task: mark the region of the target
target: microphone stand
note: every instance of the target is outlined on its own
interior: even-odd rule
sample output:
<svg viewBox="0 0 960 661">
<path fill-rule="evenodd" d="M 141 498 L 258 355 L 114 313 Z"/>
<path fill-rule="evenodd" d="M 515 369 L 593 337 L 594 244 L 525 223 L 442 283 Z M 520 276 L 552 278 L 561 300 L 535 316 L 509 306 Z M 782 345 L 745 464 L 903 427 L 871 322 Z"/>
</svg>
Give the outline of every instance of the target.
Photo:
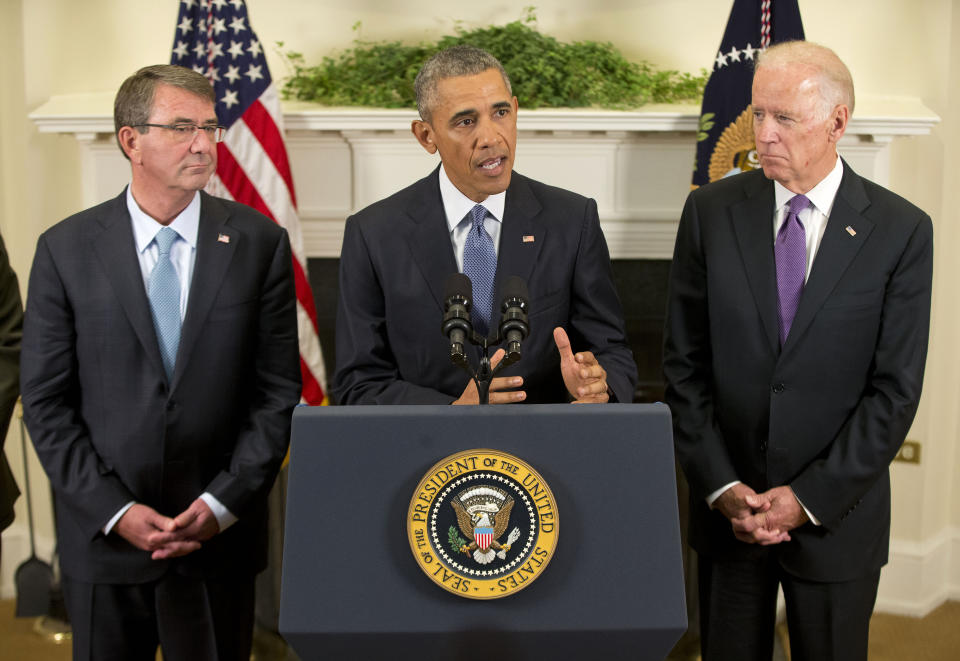
<svg viewBox="0 0 960 661">
<path fill-rule="evenodd" d="M 441 329 L 442 334 L 450 340 L 450 357 L 452 362 L 466 371 L 477 386 L 479 405 L 489 404 L 489 391 L 492 380 L 500 371 L 521 359 L 521 341 L 530 333 L 526 310 L 528 294 L 525 282 L 517 276 L 507 277 L 504 286 L 505 296 L 502 307 L 503 314 L 495 330 L 495 337 L 485 336 L 475 332 L 470 321 L 471 283 L 466 276 L 455 272 L 447 279 L 444 297 L 446 301 Z M 478 370 L 474 372 L 470 365 L 464 346 L 469 343 L 478 346 L 483 349 Z M 492 367 L 489 352 L 490 347 L 499 344 L 506 339 L 505 355 L 496 367 Z"/>
<path fill-rule="evenodd" d="M 488 349 L 500 343 L 503 338 L 498 330 L 497 335 L 492 338 L 481 335 L 471 329 L 468 339 L 471 344 L 481 347 L 482 353 L 478 370 L 474 372 L 466 359 L 465 353 L 451 356 L 454 363 L 458 365 L 468 373 L 476 384 L 479 398 L 479 404 L 484 405 L 489 404 L 489 390 L 492 380 L 500 371 L 518 361 L 521 354 L 513 352 L 508 352 L 496 367 L 492 367 Z"/>
</svg>

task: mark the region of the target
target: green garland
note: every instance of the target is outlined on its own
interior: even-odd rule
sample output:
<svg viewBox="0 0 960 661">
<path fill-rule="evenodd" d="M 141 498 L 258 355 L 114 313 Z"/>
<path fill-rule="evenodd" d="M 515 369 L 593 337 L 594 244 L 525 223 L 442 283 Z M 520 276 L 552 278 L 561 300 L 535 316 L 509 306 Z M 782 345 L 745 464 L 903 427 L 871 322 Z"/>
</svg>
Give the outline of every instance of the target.
<svg viewBox="0 0 960 661">
<path fill-rule="evenodd" d="M 354 47 L 335 57 L 325 57 L 320 65 L 308 66 L 300 52 L 286 52 L 285 56 L 293 72 L 283 87 L 284 97 L 336 106 L 359 106 L 397 108 L 415 108 L 414 79 L 424 61 L 439 50 L 458 44 L 467 44 L 484 48 L 498 58 L 510 76 L 513 91 L 524 108 L 553 107 L 597 107 L 613 109 L 630 109 L 649 103 L 667 103 L 700 100 L 708 75 L 704 69 L 699 76 L 675 71 L 657 71 L 648 62 L 628 62 L 612 44 L 589 41 L 563 43 L 530 27 L 536 20 L 533 7 L 527 7 L 523 19 L 503 25 L 467 30 L 457 25 L 454 34 L 442 37 L 438 42 L 407 45 L 397 42 L 369 42 L 356 39 Z"/>
</svg>

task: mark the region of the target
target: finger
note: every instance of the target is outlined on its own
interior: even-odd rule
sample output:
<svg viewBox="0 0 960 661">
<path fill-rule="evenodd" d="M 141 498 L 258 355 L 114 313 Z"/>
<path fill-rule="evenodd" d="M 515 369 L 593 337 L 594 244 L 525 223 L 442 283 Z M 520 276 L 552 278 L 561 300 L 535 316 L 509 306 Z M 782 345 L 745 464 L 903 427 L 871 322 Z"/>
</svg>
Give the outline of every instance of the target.
<svg viewBox="0 0 960 661">
<path fill-rule="evenodd" d="M 172 543 L 201 540 L 204 527 L 204 522 L 202 517 L 197 516 L 188 525 L 183 526 L 172 532 L 161 532 L 150 535 L 148 539 L 156 546 L 161 546 Z"/>
<path fill-rule="evenodd" d="M 745 503 L 747 497 L 758 497 L 755 491 L 747 485 L 740 483 L 728 490 L 740 503 Z"/>
<path fill-rule="evenodd" d="M 608 389 L 605 381 L 593 381 L 580 386 L 577 389 L 578 398 L 581 398 L 606 394 Z"/>
<path fill-rule="evenodd" d="M 598 364 L 595 363 L 591 365 L 582 365 L 579 369 L 579 375 L 582 380 L 601 380 L 605 377 L 606 371 Z"/>
<path fill-rule="evenodd" d="M 144 522 L 148 527 L 156 530 L 170 532 L 176 530 L 177 526 L 174 519 L 157 514 L 156 515 L 145 519 Z"/>
<path fill-rule="evenodd" d="M 150 557 L 155 560 L 166 559 L 183 556 L 198 550 L 201 546 L 200 542 L 192 541 L 186 541 L 182 542 L 174 542 L 154 551 Z"/>
<path fill-rule="evenodd" d="M 607 403 L 609 400 L 609 395 L 605 392 L 602 393 L 590 394 L 578 397 L 571 403 Z"/>
<path fill-rule="evenodd" d="M 500 362 L 506 354 L 505 350 L 502 348 L 498 348 L 491 358 L 491 368 L 495 368 Z"/>
<path fill-rule="evenodd" d="M 143 521 L 148 525 L 159 530 L 172 531 L 176 529 L 176 525 L 174 519 L 160 514 L 154 510 L 150 509 L 145 514 Z"/>
<path fill-rule="evenodd" d="M 121 519 L 127 519 L 129 514 L 129 522 L 160 530 L 174 530 L 175 526 L 172 519 L 161 514 L 149 507 L 141 504 L 136 504 L 127 511 Z"/>
<path fill-rule="evenodd" d="M 573 359 L 573 355 L 569 339 L 565 330 L 561 327 L 556 327 L 553 332 L 553 336 L 560 355 L 561 361 L 568 361 Z"/>
<path fill-rule="evenodd" d="M 747 495 L 743 501 L 753 510 L 757 512 L 767 512 L 771 506 L 771 501 L 758 495 Z"/>
<path fill-rule="evenodd" d="M 765 531 L 768 524 L 765 514 L 749 514 L 739 518 L 734 519 L 730 522 L 734 529 L 752 535 L 756 535 L 757 531 Z"/>
<path fill-rule="evenodd" d="M 166 545 L 184 541 L 187 541 L 187 537 L 184 535 L 182 530 L 174 532 L 158 532 L 147 535 L 146 540 L 151 549 L 158 549 Z"/>
<path fill-rule="evenodd" d="M 489 392 L 488 401 L 491 404 L 508 404 L 521 402 L 526 399 L 526 395 L 525 391 L 506 391 L 502 392 Z"/>
<path fill-rule="evenodd" d="M 753 535 L 760 544 L 764 545 L 777 544 L 785 541 L 789 541 L 790 537 L 787 531 L 778 528 L 773 530 L 759 529 L 754 532 Z"/>
<path fill-rule="evenodd" d="M 586 404 L 605 403 L 609 402 L 609 395 L 605 392 L 600 394 L 587 396 L 587 397 L 580 398 L 573 400 L 572 404 Z"/>
<path fill-rule="evenodd" d="M 578 352 L 574 357 L 577 363 L 586 366 L 599 366 L 598 362 L 594 355 L 589 351 L 585 351 L 583 352 Z"/>
<path fill-rule="evenodd" d="M 765 537 L 759 538 L 759 543 L 762 545 L 767 546 L 781 543 L 789 540 L 789 536 L 784 533 L 780 533 L 776 535 L 771 537 Z"/>
<path fill-rule="evenodd" d="M 198 512 L 193 509 L 193 506 L 192 506 L 177 516 L 174 521 L 177 528 L 188 528 L 197 518 Z"/>
<path fill-rule="evenodd" d="M 489 391 L 491 393 L 498 391 L 508 390 L 523 386 L 523 378 L 520 376 L 513 376 L 511 377 L 498 377 L 493 379 L 490 384 Z"/>
</svg>

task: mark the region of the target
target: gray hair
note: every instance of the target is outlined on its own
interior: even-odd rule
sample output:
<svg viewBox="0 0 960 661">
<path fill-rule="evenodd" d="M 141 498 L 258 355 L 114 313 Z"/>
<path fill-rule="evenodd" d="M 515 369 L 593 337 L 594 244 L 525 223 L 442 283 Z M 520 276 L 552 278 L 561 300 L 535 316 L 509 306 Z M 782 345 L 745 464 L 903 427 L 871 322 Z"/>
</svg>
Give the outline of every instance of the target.
<svg viewBox="0 0 960 661">
<path fill-rule="evenodd" d="M 135 127 L 148 122 L 152 111 L 156 89 L 159 84 L 164 84 L 179 88 L 205 99 L 215 104 L 216 100 L 214 89 L 203 75 L 191 69 L 174 65 L 153 65 L 142 68 L 125 80 L 119 89 L 115 98 L 114 109 L 115 136 L 124 156 L 128 158 L 120 143 L 118 134 L 120 129 L 125 126 Z M 137 128 L 141 133 L 145 133 L 147 128 Z"/>
<path fill-rule="evenodd" d="M 416 77 L 414 85 L 418 112 L 424 121 L 430 122 L 433 108 L 437 102 L 437 90 L 439 81 L 448 78 L 480 74 L 491 69 L 496 69 L 501 75 L 508 92 L 512 97 L 512 89 L 508 75 L 499 61 L 487 51 L 468 45 L 458 45 L 437 52 L 423 65 Z"/>
<path fill-rule="evenodd" d="M 757 56 L 756 69 L 765 68 L 784 68 L 790 65 L 800 65 L 813 69 L 821 100 L 821 113 L 824 120 L 835 106 L 842 104 L 847 106 L 852 116 L 855 101 L 853 80 L 848 68 L 832 50 L 816 43 L 798 40 L 783 42 L 770 47 Z"/>
</svg>

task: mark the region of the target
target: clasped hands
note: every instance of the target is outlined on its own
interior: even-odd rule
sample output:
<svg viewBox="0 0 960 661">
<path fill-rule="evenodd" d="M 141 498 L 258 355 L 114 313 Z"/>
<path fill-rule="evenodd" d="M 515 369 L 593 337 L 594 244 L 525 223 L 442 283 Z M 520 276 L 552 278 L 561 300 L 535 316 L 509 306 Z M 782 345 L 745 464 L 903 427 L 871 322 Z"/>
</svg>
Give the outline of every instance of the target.
<svg viewBox="0 0 960 661">
<path fill-rule="evenodd" d="M 776 544 L 790 540 L 789 531 L 801 525 L 809 520 L 791 488 L 787 486 L 779 486 L 759 494 L 743 483 L 738 483 L 723 492 L 712 505 L 730 520 L 736 538 L 743 542 L 764 545 Z"/>
<path fill-rule="evenodd" d="M 131 506 L 115 524 L 114 531 L 138 548 L 151 552 L 151 557 L 155 560 L 171 558 L 186 555 L 199 549 L 202 543 L 219 532 L 219 525 L 212 511 L 202 499 L 197 497 L 185 511 L 173 518 L 162 515 L 149 506 L 138 503 Z"/>
<path fill-rule="evenodd" d="M 568 336 L 563 328 L 557 326 L 552 333 L 560 356 L 560 366 L 564 383 L 575 403 L 604 403 L 610 400 L 606 379 L 607 373 L 590 351 L 573 353 Z M 490 384 L 488 400 L 490 404 L 504 404 L 520 402 L 526 399 L 525 391 L 515 389 L 523 387 L 523 377 L 519 376 L 493 378 Z M 460 397 L 452 404 L 479 404 L 479 397 L 475 381 L 471 379 Z M 505 355 L 504 349 L 498 349 L 491 358 L 491 367 L 496 367 Z"/>
</svg>

